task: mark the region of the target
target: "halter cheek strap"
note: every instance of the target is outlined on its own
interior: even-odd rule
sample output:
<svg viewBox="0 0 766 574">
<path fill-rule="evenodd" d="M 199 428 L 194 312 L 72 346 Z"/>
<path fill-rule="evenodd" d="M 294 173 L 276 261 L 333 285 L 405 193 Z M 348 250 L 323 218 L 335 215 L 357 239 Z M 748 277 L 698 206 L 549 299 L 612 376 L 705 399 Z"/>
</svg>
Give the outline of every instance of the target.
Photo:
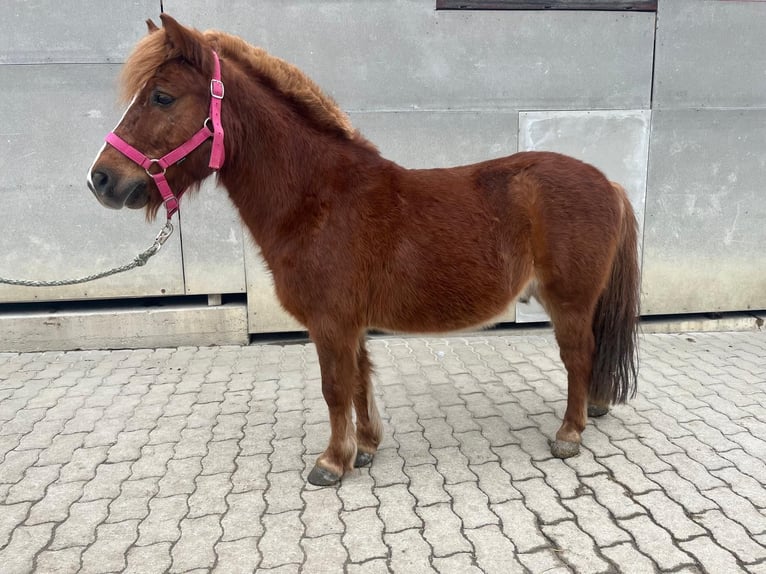
<svg viewBox="0 0 766 574">
<path fill-rule="evenodd" d="M 209 116 L 203 123 L 202 128 L 198 131 L 187 141 L 165 155 L 158 159 L 150 158 L 126 142 L 112 131 L 106 137 L 106 141 L 133 162 L 141 166 L 154 181 L 163 199 L 167 212 L 167 219 L 170 220 L 173 214 L 177 212 L 179 207 L 178 199 L 185 189 L 177 195 L 173 193 L 165 176 L 166 171 L 170 166 L 178 163 L 187 157 L 190 153 L 212 137 L 212 145 L 209 163 L 209 167 L 215 171 L 222 167 L 225 158 L 224 143 L 224 133 L 221 121 L 221 106 L 225 91 L 221 78 L 220 63 L 217 53 L 213 51 L 214 70 L 213 77 L 210 82 L 210 101 Z M 159 171 L 151 172 L 153 165 L 158 167 Z"/>
</svg>

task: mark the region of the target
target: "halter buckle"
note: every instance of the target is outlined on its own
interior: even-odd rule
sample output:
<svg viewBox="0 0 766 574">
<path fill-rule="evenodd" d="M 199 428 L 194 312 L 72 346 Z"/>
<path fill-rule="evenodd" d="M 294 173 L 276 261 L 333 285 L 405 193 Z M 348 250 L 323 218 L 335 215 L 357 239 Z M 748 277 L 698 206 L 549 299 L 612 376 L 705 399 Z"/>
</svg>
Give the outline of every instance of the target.
<svg viewBox="0 0 766 574">
<path fill-rule="evenodd" d="M 210 89 L 211 97 L 221 100 L 224 98 L 225 90 L 223 82 L 219 80 L 215 79 L 211 79 L 210 85 Z"/>
</svg>

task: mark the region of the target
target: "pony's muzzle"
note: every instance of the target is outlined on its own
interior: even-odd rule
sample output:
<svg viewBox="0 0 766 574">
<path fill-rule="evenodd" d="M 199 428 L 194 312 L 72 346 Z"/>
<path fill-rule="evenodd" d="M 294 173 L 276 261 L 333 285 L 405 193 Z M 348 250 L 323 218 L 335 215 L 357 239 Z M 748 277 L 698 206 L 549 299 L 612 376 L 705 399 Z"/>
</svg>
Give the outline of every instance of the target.
<svg viewBox="0 0 766 574">
<path fill-rule="evenodd" d="M 104 168 L 94 169 L 89 174 L 87 183 L 89 188 L 96 198 L 103 206 L 113 209 L 121 209 L 126 206 L 132 209 L 138 209 L 143 207 L 148 203 L 149 195 L 146 182 L 141 180 L 133 180 L 124 182 L 111 170 Z"/>
</svg>

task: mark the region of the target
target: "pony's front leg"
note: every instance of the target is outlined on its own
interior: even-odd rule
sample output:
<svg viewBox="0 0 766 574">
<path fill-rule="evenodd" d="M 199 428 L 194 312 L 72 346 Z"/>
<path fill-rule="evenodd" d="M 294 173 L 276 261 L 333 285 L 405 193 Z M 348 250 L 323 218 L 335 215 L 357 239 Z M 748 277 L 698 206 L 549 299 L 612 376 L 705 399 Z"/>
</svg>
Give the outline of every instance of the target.
<svg viewBox="0 0 766 574">
<path fill-rule="evenodd" d="M 329 339 L 313 336 L 319 359 L 322 381 L 322 392 L 329 411 L 331 430 L 330 440 L 327 448 L 318 458 L 308 477 L 308 483 L 319 486 L 326 486 L 338 482 L 346 470 L 353 468 L 357 448 L 354 425 L 352 419 L 352 408 L 357 366 L 356 362 L 357 342 L 356 335 L 349 343 L 333 339 Z"/>
<path fill-rule="evenodd" d="M 361 467 L 371 463 L 382 438 L 382 425 L 375 401 L 371 380 L 372 365 L 369 359 L 364 337 L 360 337 L 357 355 L 356 368 L 357 379 L 353 397 L 357 426 L 356 430 L 357 446 L 357 452 L 354 467 Z"/>
</svg>

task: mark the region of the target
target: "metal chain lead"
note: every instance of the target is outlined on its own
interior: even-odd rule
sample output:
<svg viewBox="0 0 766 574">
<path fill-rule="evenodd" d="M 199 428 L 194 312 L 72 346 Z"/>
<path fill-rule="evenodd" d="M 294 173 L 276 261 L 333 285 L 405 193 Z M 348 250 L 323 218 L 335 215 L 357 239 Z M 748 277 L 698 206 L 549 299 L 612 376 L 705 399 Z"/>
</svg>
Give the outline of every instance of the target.
<svg viewBox="0 0 766 574">
<path fill-rule="evenodd" d="M 174 227 L 169 219 L 157 235 L 152 245 L 147 249 L 136 256 L 130 263 L 99 273 L 75 279 L 47 281 L 23 280 L 7 279 L 0 277 L 0 283 L 11 285 L 33 287 L 48 287 L 70 285 L 78 284 L 93 281 L 102 278 L 117 274 L 145 265 L 151 257 L 157 253 L 172 234 Z"/>
</svg>

